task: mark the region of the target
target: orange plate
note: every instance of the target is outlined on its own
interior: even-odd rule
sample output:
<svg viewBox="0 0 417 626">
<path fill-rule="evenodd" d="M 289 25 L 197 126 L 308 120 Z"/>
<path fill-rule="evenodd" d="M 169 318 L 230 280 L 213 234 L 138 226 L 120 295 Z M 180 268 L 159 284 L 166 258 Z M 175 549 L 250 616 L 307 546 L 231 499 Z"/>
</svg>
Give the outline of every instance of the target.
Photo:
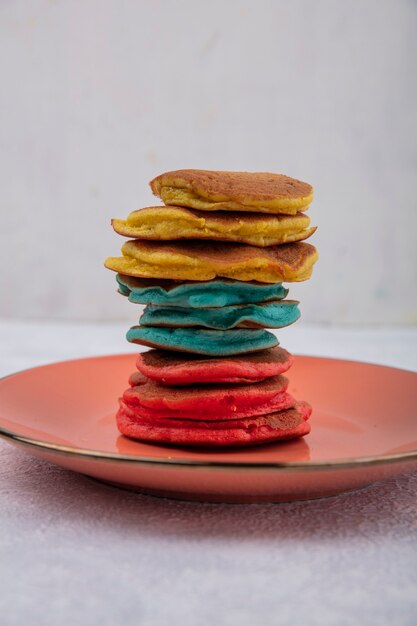
<svg viewBox="0 0 417 626">
<path fill-rule="evenodd" d="M 290 372 L 290 391 L 298 398 L 307 400 L 313 405 L 312 432 L 306 438 L 290 442 L 218 451 L 161 446 L 133 441 L 118 434 L 114 419 L 118 397 L 127 384 L 128 375 L 135 370 L 135 354 L 66 361 L 24 371 L 0 380 L 0 435 L 15 445 L 22 446 L 29 453 L 61 466 L 113 484 L 147 493 L 185 499 L 234 502 L 284 501 L 323 497 L 362 487 L 378 480 L 417 469 L 417 373 L 358 362 L 299 356 Z"/>
</svg>

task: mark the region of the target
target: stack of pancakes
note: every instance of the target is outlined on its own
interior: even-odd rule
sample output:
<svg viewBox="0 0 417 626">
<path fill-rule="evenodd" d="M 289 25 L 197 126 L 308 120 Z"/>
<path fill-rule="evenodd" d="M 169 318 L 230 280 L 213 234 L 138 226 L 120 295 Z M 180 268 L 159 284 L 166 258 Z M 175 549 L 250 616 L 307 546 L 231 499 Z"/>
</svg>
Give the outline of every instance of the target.
<svg viewBox="0 0 417 626">
<path fill-rule="evenodd" d="M 117 418 L 119 430 L 125 435 L 143 440 L 191 445 L 226 446 L 294 438 L 308 433 L 311 409 L 307 403 L 297 401 L 287 392 L 288 380 L 282 374 L 292 365 L 292 357 L 278 345 L 277 338 L 265 328 L 280 328 L 295 322 L 300 315 L 297 301 L 286 299 L 288 292 L 281 282 L 303 281 L 310 277 L 317 255 L 315 247 L 304 242 L 315 230 L 305 212 L 312 199 L 312 186 L 280 174 L 184 170 L 161 174 L 150 183 L 153 193 L 161 198 L 166 205 L 148 207 L 132 212 L 125 220 L 113 219 L 112 225 L 116 233 L 132 238 L 122 246 L 122 257 L 109 257 L 105 267 L 117 272 L 118 291 L 134 303 L 147 305 L 137 324 L 128 330 L 127 340 L 154 348 L 138 356 L 137 367 L 121 400 Z"/>
</svg>

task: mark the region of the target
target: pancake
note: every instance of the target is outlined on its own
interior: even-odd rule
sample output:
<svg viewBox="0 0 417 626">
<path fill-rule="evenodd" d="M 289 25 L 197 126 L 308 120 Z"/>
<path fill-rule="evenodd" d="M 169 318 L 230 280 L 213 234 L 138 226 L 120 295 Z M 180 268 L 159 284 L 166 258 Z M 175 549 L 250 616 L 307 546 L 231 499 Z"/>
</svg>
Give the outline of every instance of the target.
<svg viewBox="0 0 417 626">
<path fill-rule="evenodd" d="M 315 232 L 316 228 L 309 228 L 310 218 L 302 213 L 294 215 L 270 215 L 251 213 L 244 214 L 237 212 L 210 213 L 181 207 L 169 206 L 157 206 L 145 208 L 131 212 L 126 220 L 116 219 L 112 220 L 113 229 L 119 234 L 128 237 L 149 240 L 168 240 L 195 239 L 225 241 L 245 243 L 262 247 L 297 241 L 305 240 Z"/>
<path fill-rule="evenodd" d="M 191 309 L 184 307 L 163 307 L 148 305 L 139 320 L 140 326 L 187 327 L 204 327 L 213 329 L 224 330 L 235 328 L 280 328 L 290 325 L 299 319 L 300 315 L 297 301 L 287 300 L 273 302 L 255 305 L 238 305 L 225 307 L 202 309 Z"/>
<path fill-rule="evenodd" d="M 198 308 L 219 307 L 242 304 L 252 304 L 282 299 L 287 296 L 288 290 L 283 287 L 281 283 L 267 284 L 229 280 L 213 280 L 205 282 L 193 282 L 179 283 L 175 281 L 139 278 L 117 274 L 116 279 L 118 283 L 119 292 L 128 297 L 130 301 L 134 303 L 166 306 L 173 306 Z"/>
<path fill-rule="evenodd" d="M 121 274 L 141 277 L 206 281 L 219 277 L 235 279 L 242 281 L 254 281 L 270 283 L 283 282 L 295 282 L 307 280 L 311 276 L 312 268 L 318 257 L 315 247 L 307 243 L 298 242 L 265 248 L 259 248 L 245 244 L 229 243 L 219 243 L 203 241 L 171 242 L 156 242 L 133 240 L 125 243 L 122 247 L 123 257 L 109 257 L 105 263 L 106 267 Z"/>
<path fill-rule="evenodd" d="M 184 414 L 190 419 L 203 419 L 203 416 L 215 416 L 208 419 L 232 419 L 239 416 L 239 411 L 253 408 L 284 395 L 288 386 L 288 379 L 282 375 L 274 376 L 256 384 L 216 384 L 206 385 L 202 384 L 183 387 L 168 387 L 149 379 L 140 374 L 141 378 L 135 377 L 135 385 L 127 389 L 123 394 L 123 400 L 130 408 L 147 409 L 160 413 L 160 417 L 167 417 Z"/>
<path fill-rule="evenodd" d="M 292 408 L 264 415 L 240 419 L 220 421 L 203 421 L 171 420 L 150 421 L 139 417 L 128 407 L 122 401 L 116 417 L 119 431 L 126 436 L 136 439 L 161 443 L 182 445 L 223 447 L 256 444 L 302 437 L 310 432 L 310 426 L 308 420 L 311 414 L 311 408 L 307 403 L 299 402 Z"/>
<path fill-rule="evenodd" d="M 279 346 L 244 355 L 225 358 L 211 358 L 198 355 L 174 353 L 163 350 L 149 350 L 138 355 L 136 365 L 139 371 L 132 374 L 131 379 L 132 386 L 136 384 L 137 376 L 141 374 L 151 379 L 167 385 L 187 385 L 201 383 L 246 383 L 260 381 L 283 373 L 289 369 L 293 362 L 293 357 L 285 350 Z"/>
<path fill-rule="evenodd" d="M 152 347 L 211 356 L 225 356 L 253 352 L 278 345 L 278 341 L 274 335 L 263 329 L 235 329 L 223 331 L 192 328 L 177 328 L 132 326 L 128 331 L 126 336 L 128 341 Z"/>
<path fill-rule="evenodd" d="M 151 423 L 173 420 L 185 420 L 192 424 L 195 420 L 210 421 L 218 421 L 242 419 L 259 415 L 264 415 L 281 410 L 292 408 L 295 404 L 294 398 L 289 394 L 285 392 L 277 394 L 274 398 L 250 407 L 248 406 L 243 406 L 233 411 L 229 409 L 225 409 L 221 412 L 215 412 L 187 410 L 154 409 L 138 404 L 134 405 L 130 402 L 126 402 L 125 395 L 131 402 L 132 398 L 128 395 L 133 390 L 127 390 L 124 394 L 122 400 L 127 407 L 134 411 L 135 416 L 142 420 L 146 420 Z"/>
<path fill-rule="evenodd" d="M 152 192 L 161 198 L 166 205 L 181 206 L 203 210 L 225 210 L 244 211 L 285 214 L 295 214 L 301 209 L 306 209 L 313 199 L 313 189 L 310 184 L 294 179 L 282 174 L 193 170 L 168 171 L 158 176 L 150 182 Z"/>
</svg>

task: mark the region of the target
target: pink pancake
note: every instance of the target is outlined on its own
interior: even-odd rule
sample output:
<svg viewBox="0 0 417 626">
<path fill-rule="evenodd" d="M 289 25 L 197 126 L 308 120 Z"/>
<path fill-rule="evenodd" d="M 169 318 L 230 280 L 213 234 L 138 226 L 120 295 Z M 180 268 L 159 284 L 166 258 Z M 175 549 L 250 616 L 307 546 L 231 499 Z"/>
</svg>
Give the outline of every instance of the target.
<svg viewBox="0 0 417 626">
<path fill-rule="evenodd" d="M 247 383 L 262 380 L 269 377 L 281 374 L 289 369 L 293 362 L 293 357 L 285 350 L 279 347 L 275 347 L 248 354 L 221 358 L 213 358 L 190 354 L 184 355 L 163 350 L 155 349 L 139 354 L 137 361 L 137 369 L 146 376 L 161 383 L 169 385 L 187 385 L 197 383 Z"/>
<path fill-rule="evenodd" d="M 255 406 L 245 406 L 234 410 L 230 408 L 215 412 L 210 412 L 202 410 L 172 410 L 164 408 L 160 409 L 154 409 L 138 404 L 130 404 L 122 399 L 121 402 L 135 414 L 139 419 L 153 421 L 177 419 L 192 421 L 199 420 L 214 421 L 233 420 L 271 413 L 292 407 L 297 403 L 289 393 L 281 392 L 273 398 Z"/>
<path fill-rule="evenodd" d="M 117 415 L 117 424 L 121 433 L 129 437 L 142 440 L 163 443 L 194 446 L 238 446 L 256 444 L 301 437 L 310 432 L 310 426 L 307 421 L 311 414 L 311 408 L 307 403 L 301 402 L 296 404 L 293 408 L 251 418 L 232 420 L 226 420 L 221 422 L 193 421 L 190 428 L 190 422 L 179 420 L 163 420 L 150 422 L 146 420 L 138 419 L 137 415 L 122 402 Z"/>
<path fill-rule="evenodd" d="M 230 414 L 246 408 L 251 408 L 271 400 L 286 391 L 288 384 L 288 379 L 281 375 L 269 378 L 256 384 L 233 384 L 197 385 L 177 387 L 168 387 L 135 373 L 135 376 L 130 378 L 130 382 L 136 385 L 124 391 L 123 400 L 130 407 L 143 407 L 148 409 L 172 412 L 185 411 L 195 414 L 207 414 L 211 413 Z"/>
</svg>

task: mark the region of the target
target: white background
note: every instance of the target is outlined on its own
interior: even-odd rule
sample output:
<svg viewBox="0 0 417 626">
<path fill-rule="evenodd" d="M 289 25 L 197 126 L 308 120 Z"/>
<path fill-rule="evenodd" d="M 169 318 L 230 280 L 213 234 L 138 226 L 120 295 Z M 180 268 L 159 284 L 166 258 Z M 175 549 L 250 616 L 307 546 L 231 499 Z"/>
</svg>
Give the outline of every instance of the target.
<svg viewBox="0 0 417 626">
<path fill-rule="evenodd" d="M 116 254 L 122 241 L 110 228 L 109 219 L 153 202 L 146 182 L 163 170 L 184 167 L 281 171 L 313 183 L 317 193 L 310 215 L 320 228 L 313 240 L 322 254 L 312 280 L 290 290 L 302 300 L 303 321 L 287 330 L 284 344 L 291 352 L 351 358 L 416 369 L 416 329 L 385 326 L 417 322 L 416 282 L 417 48 L 417 2 L 402 0 L 277 0 L 273 1 L 197 0 L 0 0 L 0 316 L 18 319 L 0 319 L 0 375 L 60 359 L 138 349 L 124 341 L 123 333 L 137 315 L 135 308 L 115 293 L 113 276 L 101 266 L 105 256 Z M 314 626 L 414 625 L 416 611 L 416 476 L 401 477 L 335 498 L 289 504 L 235 506 L 186 503 L 145 497 L 113 489 L 30 457 L 0 441 L 0 621 L 3 626 L 41 625 L 163 626 L 167 624 L 236 626 L 306 624 Z M 335 324 L 324 329 L 317 322 Z"/>
<path fill-rule="evenodd" d="M 0 4 L 0 169 L 1 173 L 0 310 L 1 316 L 132 321 L 132 306 L 116 295 L 112 274 L 101 267 L 105 256 L 117 254 L 122 241 L 110 228 L 109 219 L 154 202 L 146 183 L 163 170 L 185 167 L 278 171 L 312 182 L 316 193 L 310 216 L 320 228 L 313 240 L 322 256 L 311 281 L 291 289 L 291 296 L 301 298 L 303 319 L 310 322 L 407 324 L 417 322 L 416 277 L 417 51 L 417 3 L 405 0 L 301 1 L 241 1 L 3 0 Z"/>
</svg>

